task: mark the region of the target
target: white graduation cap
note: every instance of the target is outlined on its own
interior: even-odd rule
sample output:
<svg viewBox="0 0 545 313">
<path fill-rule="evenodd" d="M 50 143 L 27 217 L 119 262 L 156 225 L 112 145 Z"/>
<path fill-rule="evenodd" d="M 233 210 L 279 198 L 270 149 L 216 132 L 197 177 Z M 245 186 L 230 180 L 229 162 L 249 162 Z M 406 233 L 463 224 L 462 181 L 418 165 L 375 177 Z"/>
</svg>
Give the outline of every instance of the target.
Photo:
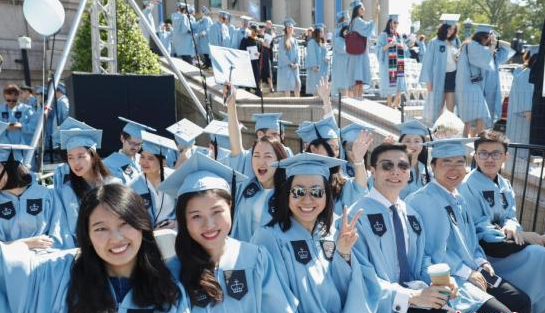
<svg viewBox="0 0 545 313">
<path fill-rule="evenodd" d="M 441 22 L 450 26 L 454 25 L 458 22 L 461 15 L 459 14 L 449 14 L 445 13 L 440 16 L 440 20 Z"/>
<path fill-rule="evenodd" d="M 215 81 L 219 84 L 224 84 L 230 81 L 235 86 L 247 87 L 252 88 L 256 88 L 256 84 L 251 63 L 249 51 L 247 51 L 210 45 L 210 52 Z"/>
<path fill-rule="evenodd" d="M 187 147 L 191 146 L 194 142 L 196 137 L 203 133 L 203 129 L 202 128 L 189 120 L 185 118 L 184 119 L 168 127 L 166 130 L 174 135 L 177 144 L 183 147 Z"/>
</svg>

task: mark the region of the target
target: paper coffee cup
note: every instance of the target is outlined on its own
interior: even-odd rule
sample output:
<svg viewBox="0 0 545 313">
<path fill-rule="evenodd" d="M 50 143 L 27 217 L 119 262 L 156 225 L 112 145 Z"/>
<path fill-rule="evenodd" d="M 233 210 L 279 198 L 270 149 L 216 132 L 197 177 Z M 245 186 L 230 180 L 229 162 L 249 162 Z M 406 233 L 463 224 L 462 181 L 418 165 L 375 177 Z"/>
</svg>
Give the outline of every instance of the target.
<svg viewBox="0 0 545 313">
<path fill-rule="evenodd" d="M 439 264 L 435 264 L 428 267 L 427 271 L 434 286 L 435 285 L 442 286 L 446 286 L 450 285 L 450 268 L 448 264 L 444 263 L 437 263 Z"/>
</svg>

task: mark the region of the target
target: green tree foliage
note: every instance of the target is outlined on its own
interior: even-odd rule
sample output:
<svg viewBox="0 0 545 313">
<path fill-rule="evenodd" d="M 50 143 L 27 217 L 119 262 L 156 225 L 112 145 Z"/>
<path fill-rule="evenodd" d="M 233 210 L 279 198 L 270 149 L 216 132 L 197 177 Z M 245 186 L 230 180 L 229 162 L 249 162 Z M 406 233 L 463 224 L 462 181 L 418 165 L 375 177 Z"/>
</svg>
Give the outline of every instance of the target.
<svg viewBox="0 0 545 313">
<path fill-rule="evenodd" d="M 147 75 L 160 74 L 160 66 L 158 60 L 158 56 L 152 52 L 146 40 L 141 33 L 138 23 L 138 17 L 131 7 L 123 0 L 117 0 L 116 4 L 117 48 L 118 73 L 130 73 Z M 91 32 L 90 13 L 86 12 L 83 17 L 75 42 L 74 50 L 72 56 L 72 70 L 77 71 L 92 72 L 92 49 Z"/>
<path fill-rule="evenodd" d="M 439 18 L 442 13 L 456 13 L 461 14 L 460 22 L 459 35 L 464 33 L 463 23 L 468 17 L 475 23 L 485 23 L 497 26 L 497 30 L 501 33 L 501 39 L 508 41 L 515 37 L 516 30 L 522 30 L 524 39 L 531 43 L 536 43 L 539 41 L 542 24 L 545 16 L 545 0 L 423 0 L 420 5 L 414 5 L 411 17 L 413 21 L 420 21 L 421 25 L 420 33 L 427 35 L 430 39 L 435 36 L 435 33 L 439 24 Z"/>
</svg>

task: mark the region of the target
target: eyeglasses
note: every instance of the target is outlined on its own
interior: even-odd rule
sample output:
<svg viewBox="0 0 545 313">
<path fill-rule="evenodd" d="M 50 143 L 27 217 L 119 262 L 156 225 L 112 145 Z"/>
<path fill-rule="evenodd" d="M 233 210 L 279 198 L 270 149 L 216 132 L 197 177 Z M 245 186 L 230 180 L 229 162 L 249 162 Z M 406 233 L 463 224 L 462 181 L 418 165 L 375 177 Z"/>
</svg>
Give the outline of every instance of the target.
<svg viewBox="0 0 545 313">
<path fill-rule="evenodd" d="M 410 167 L 410 163 L 404 161 L 400 161 L 397 165 L 393 162 L 389 160 L 385 160 L 380 162 L 382 169 L 386 171 L 389 171 L 393 170 L 396 165 L 398 169 L 402 171 L 407 171 Z"/>
<path fill-rule="evenodd" d="M 310 193 L 311 198 L 323 198 L 325 194 L 325 190 L 323 188 L 319 187 L 313 187 L 309 189 L 307 189 L 299 187 L 294 187 L 290 189 L 290 193 L 293 199 L 297 199 L 305 197 L 306 195 Z"/>
<path fill-rule="evenodd" d="M 500 151 L 497 150 L 490 152 L 483 150 L 484 151 L 479 151 L 478 150 L 477 155 L 480 160 L 486 160 L 491 156 L 493 160 L 500 160 L 504 153 Z"/>
</svg>

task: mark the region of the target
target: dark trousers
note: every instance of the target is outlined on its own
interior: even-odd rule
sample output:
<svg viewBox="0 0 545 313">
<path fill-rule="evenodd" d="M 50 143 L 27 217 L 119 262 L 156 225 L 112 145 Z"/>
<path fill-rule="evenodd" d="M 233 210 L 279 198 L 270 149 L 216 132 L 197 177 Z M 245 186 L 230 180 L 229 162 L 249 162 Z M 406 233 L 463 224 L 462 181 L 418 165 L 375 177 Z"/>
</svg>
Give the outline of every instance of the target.
<svg viewBox="0 0 545 313">
<path fill-rule="evenodd" d="M 510 313 L 514 312 L 523 313 L 531 313 L 531 301 L 526 293 L 504 280 L 497 288 L 488 288 L 487 292 L 494 297 L 483 304 L 477 311 L 477 313 Z"/>
<path fill-rule="evenodd" d="M 210 56 L 209 54 L 204 54 L 203 57 L 204 64 L 206 68 L 210 68 L 212 66 Z"/>
<path fill-rule="evenodd" d="M 182 54 L 181 59 L 190 64 L 193 64 L 193 58 L 189 55 L 183 55 Z"/>
</svg>

